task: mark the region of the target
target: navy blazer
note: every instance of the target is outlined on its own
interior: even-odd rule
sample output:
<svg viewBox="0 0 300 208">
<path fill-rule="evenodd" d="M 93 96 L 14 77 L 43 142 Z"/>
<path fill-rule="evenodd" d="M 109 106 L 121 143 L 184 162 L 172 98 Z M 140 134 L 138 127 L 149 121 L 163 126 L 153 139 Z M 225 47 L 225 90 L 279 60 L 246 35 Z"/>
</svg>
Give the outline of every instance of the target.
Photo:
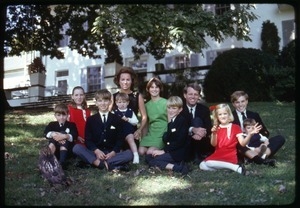
<svg viewBox="0 0 300 208">
<path fill-rule="evenodd" d="M 195 113 L 195 117 L 197 117 L 201 118 L 203 122 L 203 126 L 206 130 L 207 132 L 206 137 L 210 137 L 211 133 L 212 125 L 212 123 L 210 115 L 210 111 L 208 107 L 200 103 L 198 103 L 196 104 Z M 186 105 L 186 103 L 184 103 L 182 113 L 183 115 L 186 119 L 188 123 L 189 127 L 193 126 L 192 125 L 191 123 L 192 121 L 192 117 L 188 108 Z"/>
<path fill-rule="evenodd" d="M 177 162 L 180 162 L 184 160 L 189 142 L 188 131 L 189 127 L 186 120 L 182 114 L 178 114 L 173 122 L 168 122 L 167 132 L 164 133 L 163 138 L 164 148 L 163 148 L 165 152 L 170 154 L 173 159 Z"/>
<path fill-rule="evenodd" d="M 107 153 L 112 151 L 119 152 L 125 140 L 125 136 L 123 129 L 125 122 L 119 116 L 109 112 L 107 118 L 106 124 L 103 123 L 101 119 L 100 113 L 99 112 L 87 118 L 85 130 L 85 143 L 88 149 L 93 150 L 99 149 L 104 152 Z"/>
<path fill-rule="evenodd" d="M 253 111 L 246 110 L 246 114 L 247 118 L 251 118 L 253 119 L 261 125 L 262 125 L 262 129 L 260 131 L 261 134 L 267 137 L 269 137 L 269 132 L 263 122 L 260 116 L 257 112 L 253 112 Z M 237 114 L 236 110 L 233 110 L 232 112 L 234 119 L 233 123 L 239 125 L 241 127 L 242 127 Z"/>
<path fill-rule="evenodd" d="M 73 138 L 73 141 L 77 139 L 78 135 L 78 133 L 77 129 L 76 124 L 72 122 L 66 121 L 62 127 L 61 128 L 58 121 L 54 121 L 52 122 L 51 122 L 46 126 L 44 131 L 44 135 L 47 139 L 51 139 L 52 138 L 47 138 L 47 134 L 52 131 L 58 132 L 66 134 L 71 134 Z"/>
</svg>

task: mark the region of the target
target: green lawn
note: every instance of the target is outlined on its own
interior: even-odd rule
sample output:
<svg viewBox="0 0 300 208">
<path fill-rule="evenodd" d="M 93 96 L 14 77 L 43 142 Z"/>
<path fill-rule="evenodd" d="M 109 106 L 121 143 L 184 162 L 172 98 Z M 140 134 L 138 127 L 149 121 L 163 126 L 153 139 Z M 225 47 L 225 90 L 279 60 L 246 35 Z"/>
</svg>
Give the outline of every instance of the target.
<svg viewBox="0 0 300 208">
<path fill-rule="evenodd" d="M 53 113 L 48 111 L 29 110 L 7 111 L 5 115 L 4 141 L 5 152 L 9 153 L 9 158 L 5 159 L 5 205 L 10 206 L 20 205 L 27 206 L 60 206 L 75 205 L 79 206 L 90 205 L 122 205 L 126 206 L 143 205 L 285 205 L 293 203 L 296 196 L 296 181 L 295 177 L 296 171 L 295 124 L 295 103 L 283 103 L 268 102 L 264 103 L 249 103 L 249 109 L 259 112 L 264 122 L 273 136 L 280 133 L 286 138 L 286 143 L 276 155 L 277 167 L 273 168 L 261 165 L 250 164 L 246 166 L 249 174 L 245 176 L 230 171 L 224 170 L 213 172 L 201 171 L 196 164 L 188 164 L 192 170 L 185 178 L 178 174 L 166 171 L 161 172 L 156 169 L 149 169 L 143 159 L 140 165 L 131 165 L 131 172 L 112 173 L 92 168 L 86 169 L 79 169 L 72 164 L 66 172 L 72 183 L 69 187 L 52 187 L 42 179 L 37 167 L 39 149 L 48 143 L 42 136 L 45 125 L 54 119 Z M 72 158 L 71 163 L 75 164 L 76 160 Z"/>
</svg>

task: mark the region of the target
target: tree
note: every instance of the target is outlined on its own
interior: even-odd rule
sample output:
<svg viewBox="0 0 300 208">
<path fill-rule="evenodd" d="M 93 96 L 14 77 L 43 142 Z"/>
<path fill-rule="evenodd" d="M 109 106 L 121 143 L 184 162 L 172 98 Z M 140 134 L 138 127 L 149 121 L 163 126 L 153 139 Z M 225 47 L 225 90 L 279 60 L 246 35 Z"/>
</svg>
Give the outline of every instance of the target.
<svg viewBox="0 0 300 208">
<path fill-rule="evenodd" d="M 229 10 L 220 15 L 215 15 L 213 12 L 204 10 L 203 4 L 177 4 L 173 5 L 155 4 L 117 4 L 113 5 L 105 4 L 85 5 L 58 5 L 54 7 L 54 13 L 51 13 L 48 5 L 33 5 L 27 6 L 21 5 L 8 7 L 8 14 L 5 41 L 5 46 L 9 55 L 19 55 L 22 51 L 37 50 L 52 57 L 62 58 L 62 54 L 57 50 L 58 42 L 62 37 L 59 31 L 66 22 L 70 27 L 65 33 L 71 37 L 69 46 L 72 50 L 76 50 L 84 56 L 88 56 L 91 58 L 101 58 L 97 54 L 97 49 L 104 49 L 109 53 L 116 50 L 112 46 L 119 46 L 125 38 L 131 38 L 137 42 L 131 47 L 136 58 L 146 52 L 152 55 L 158 60 L 164 57 L 168 50 L 173 49 L 173 44 L 182 45 L 184 52 L 201 52 L 203 48 L 208 47 L 204 37 L 208 36 L 217 41 L 222 42 L 225 38 L 234 36 L 238 39 L 250 40 L 248 22 L 253 21 L 258 18 L 249 10 L 255 7 L 250 4 L 235 5 L 235 9 Z"/>
<path fill-rule="evenodd" d="M 43 55 L 50 55 L 51 58 L 55 57 L 59 59 L 64 58 L 64 54 L 58 50 L 59 42 L 62 38 L 62 34 L 59 33 L 62 27 L 67 21 L 64 16 L 54 15 L 51 12 L 51 8 L 47 5 L 14 5 L 7 7 L 7 14 L 4 37 L 4 51 L 6 55 L 20 55 L 22 52 L 39 51 L 43 57 Z M 67 7 L 66 6 L 62 7 L 55 7 L 55 12 L 60 13 L 64 11 Z M 63 11 L 59 11 L 61 8 Z"/>
<path fill-rule="evenodd" d="M 270 22 L 270 20 L 266 20 L 268 21 L 263 22 L 262 26 L 262 30 L 261 37 L 262 44 L 261 48 L 263 52 L 268 53 L 272 55 L 277 58 L 278 58 L 279 54 L 279 47 L 280 37 L 278 36 L 278 32 L 277 28 L 275 24 Z"/>
</svg>

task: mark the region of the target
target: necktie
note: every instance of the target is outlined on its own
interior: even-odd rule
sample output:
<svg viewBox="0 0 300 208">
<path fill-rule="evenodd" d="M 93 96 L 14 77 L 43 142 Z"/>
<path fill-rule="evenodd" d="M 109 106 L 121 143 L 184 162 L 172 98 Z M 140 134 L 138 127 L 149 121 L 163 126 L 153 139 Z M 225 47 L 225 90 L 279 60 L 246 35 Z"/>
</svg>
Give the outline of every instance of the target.
<svg viewBox="0 0 300 208">
<path fill-rule="evenodd" d="M 190 108 L 190 113 L 192 117 L 193 118 L 194 118 L 193 109 L 194 108 Z"/>
<path fill-rule="evenodd" d="M 241 113 L 242 117 L 243 122 L 246 118 L 245 113 L 243 112 Z"/>
<path fill-rule="evenodd" d="M 60 123 L 60 127 L 63 127 L 63 123 Z"/>
<path fill-rule="evenodd" d="M 106 121 L 106 115 L 105 114 L 101 115 L 103 116 L 103 122 L 105 125 Z"/>
</svg>

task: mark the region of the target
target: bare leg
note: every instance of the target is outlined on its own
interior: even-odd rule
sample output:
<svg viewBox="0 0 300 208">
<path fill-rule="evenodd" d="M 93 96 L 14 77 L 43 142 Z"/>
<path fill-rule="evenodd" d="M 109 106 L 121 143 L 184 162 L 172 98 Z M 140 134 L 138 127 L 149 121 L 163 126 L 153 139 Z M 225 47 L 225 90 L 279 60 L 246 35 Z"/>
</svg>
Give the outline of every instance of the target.
<svg viewBox="0 0 300 208">
<path fill-rule="evenodd" d="M 127 142 L 128 143 L 130 148 L 133 153 L 134 156 L 133 161 L 134 164 L 138 164 L 139 162 L 139 155 L 137 151 L 137 147 L 135 142 L 134 140 L 134 136 L 133 134 L 129 134 L 129 136 L 128 134 L 126 138 L 125 138 Z"/>
<path fill-rule="evenodd" d="M 147 147 L 140 146 L 138 150 L 140 155 L 145 155 L 148 149 Z"/>
<path fill-rule="evenodd" d="M 158 150 L 158 148 L 156 147 L 149 147 L 146 154 L 152 154 L 154 150 Z"/>
<path fill-rule="evenodd" d="M 56 149 L 55 145 L 52 143 L 51 143 L 48 145 L 53 155 L 55 153 Z"/>
</svg>

